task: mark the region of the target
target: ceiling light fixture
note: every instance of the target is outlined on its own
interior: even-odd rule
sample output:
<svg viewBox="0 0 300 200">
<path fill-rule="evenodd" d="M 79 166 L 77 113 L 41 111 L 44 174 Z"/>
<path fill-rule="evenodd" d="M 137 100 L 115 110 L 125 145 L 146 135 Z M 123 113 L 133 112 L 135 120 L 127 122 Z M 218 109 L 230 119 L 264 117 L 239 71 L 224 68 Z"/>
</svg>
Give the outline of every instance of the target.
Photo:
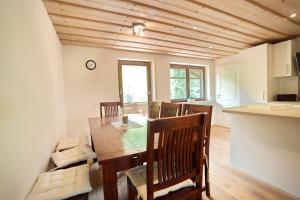
<svg viewBox="0 0 300 200">
<path fill-rule="evenodd" d="M 133 35 L 141 36 L 145 35 L 144 34 L 145 25 L 142 23 L 133 23 L 132 25 Z"/>
<path fill-rule="evenodd" d="M 297 14 L 296 13 L 292 13 L 290 16 L 290 18 L 293 18 L 297 16 Z"/>
</svg>

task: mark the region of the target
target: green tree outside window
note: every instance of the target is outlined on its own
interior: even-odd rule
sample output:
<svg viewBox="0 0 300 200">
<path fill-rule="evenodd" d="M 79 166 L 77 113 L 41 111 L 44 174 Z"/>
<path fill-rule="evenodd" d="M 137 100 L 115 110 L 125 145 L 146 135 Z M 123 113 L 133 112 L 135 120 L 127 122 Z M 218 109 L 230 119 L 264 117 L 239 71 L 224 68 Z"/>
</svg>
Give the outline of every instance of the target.
<svg viewBox="0 0 300 200">
<path fill-rule="evenodd" d="M 204 74 L 204 68 L 202 67 L 195 67 L 183 66 L 177 67 L 179 66 L 173 67 L 171 64 L 170 73 L 170 83 L 171 99 L 174 100 L 182 100 L 184 101 L 190 98 L 191 99 L 195 99 L 200 100 L 205 99 L 205 95 Z"/>
</svg>

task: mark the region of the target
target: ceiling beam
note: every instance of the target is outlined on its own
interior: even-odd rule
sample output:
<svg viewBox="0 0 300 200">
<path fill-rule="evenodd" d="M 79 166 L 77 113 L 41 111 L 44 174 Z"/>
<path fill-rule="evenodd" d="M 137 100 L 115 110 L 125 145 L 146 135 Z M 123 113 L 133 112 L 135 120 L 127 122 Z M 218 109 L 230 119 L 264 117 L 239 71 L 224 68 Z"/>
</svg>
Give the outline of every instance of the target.
<svg viewBox="0 0 300 200">
<path fill-rule="evenodd" d="M 99 20 L 85 19 L 80 18 L 72 16 L 67 16 L 59 14 L 50 14 L 51 19 L 54 24 L 61 25 L 73 26 L 87 29 L 91 29 L 102 31 L 109 29 L 110 30 L 116 31 L 119 33 L 128 34 L 132 34 L 132 27 L 127 25 L 120 24 L 100 21 Z M 239 48 L 208 41 L 178 35 L 174 34 L 167 34 L 163 32 L 156 30 L 149 30 L 148 28 L 143 37 L 153 39 L 177 43 L 180 43 L 184 45 L 189 45 L 202 48 L 206 48 L 210 47 L 214 50 L 222 52 L 227 52 L 232 54 L 236 53 L 245 48 Z"/>
<path fill-rule="evenodd" d="M 280 13 L 265 6 L 260 4 L 257 2 L 253 0 L 244 0 L 251 4 L 264 10 L 265 11 L 266 11 L 272 14 L 284 19 L 285 20 L 287 20 L 292 23 L 296 25 L 300 26 L 300 23 L 291 19 L 291 18 Z"/>
<path fill-rule="evenodd" d="M 264 40 L 266 39 L 265 37 L 261 37 L 256 35 L 247 33 L 234 29 L 224 26 L 211 22 L 206 21 L 198 18 L 187 15 L 181 13 L 175 12 L 171 10 L 164 9 L 159 7 L 146 4 L 140 2 L 136 0 L 118 0 L 120 1 L 129 3 L 133 6 L 137 5 L 145 8 L 150 9 L 153 11 L 157 11 L 172 15 L 179 18 L 192 20 L 198 22 L 211 26 L 219 28 L 221 30 L 227 30 L 231 32 L 235 32 L 235 33 L 243 35 L 249 37 L 255 38 L 260 40 Z"/>
<path fill-rule="evenodd" d="M 105 10 L 99 7 L 89 6 L 81 4 L 77 4 L 63 1 L 64 0 L 45 0 L 47 6 L 48 2 L 52 7 L 48 10 L 51 14 L 51 8 L 53 9 L 57 6 L 56 11 L 60 13 L 60 14 L 64 13 L 66 16 L 66 12 L 70 12 L 67 8 L 77 8 L 86 9 L 86 14 L 92 15 L 92 13 L 99 15 L 102 14 L 107 14 L 111 15 L 110 20 L 115 20 L 121 17 L 123 18 L 122 22 L 125 24 L 124 21 L 128 24 L 129 20 L 146 22 L 147 23 L 151 23 L 157 27 L 164 29 L 165 33 L 182 33 L 180 34 L 193 35 L 195 39 L 195 37 L 204 37 L 208 39 L 208 40 L 212 40 L 219 41 L 219 43 L 227 44 L 231 44 L 231 46 L 242 47 L 246 48 L 251 46 L 251 42 L 246 42 L 245 40 L 241 40 L 233 39 L 211 33 L 207 33 L 199 30 L 196 30 L 177 25 L 172 24 L 143 17 L 138 17 L 133 15 L 125 14 L 109 10 Z M 58 3 L 57 5 L 53 4 L 50 3 Z M 147 29 L 151 29 L 151 27 L 147 27 Z M 168 32 L 167 29 L 171 29 Z"/>
<path fill-rule="evenodd" d="M 119 40 L 109 39 L 97 37 L 90 37 L 73 34 L 59 33 L 58 34 L 59 38 L 63 40 L 77 40 L 83 42 L 94 42 L 99 44 L 110 45 L 117 45 L 129 47 L 133 47 L 143 49 L 148 49 L 160 51 L 166 51 L 176 53 L 183 53 L 183 54 L 196 56 L 203 57 L 207 57 L 215 59 L 216 58 L 220 58 L 221 56 L 214 55 L 210 55 L 203 53 L 199 53 L 186 50 L 176 50 L 171 48 L 158 46 L 149 44 L 137 43 L 123 41 Z"/>
<path fill-rule="evenodd" d="M 75 40 L 63 39 L 61 41 L 63 45 L 81 46 L 88 47 L 99 47 L 109 49 L 117 50 L 132 51 L 142 53 L 151 53 L 163 55 L 170 55 L 177 56 L 194 58 L 201 59 L 214 60 L 211 58 L 207 57 L 190 55 L 179 53 L 170 52 L 166 51 L 160 51 L 148 49 L 144 49 L 132 47 L 125 46 L 119 45 L 109 45 L 101 44 L 93 42 L 84 42 Z"/>
<path fill-rule="evenodd" d="M 123 0 L 128 1 L 141 3 L 155 7 L 161 8 L 165 10 L 171 10 L 171 11 L 193 17 L 194 18 L 199 19 L 216 24 L 229 28 L 250 34 L 258 36 L 262 38 L 266 38 L 264 41 L 270 42 L 280 40 L 286 36 L 271 31 L 258 26 L 236 18 L 216 11 L 203 6 L 199 7 L 192 3 L 183 1 L 173 0 Z M 202 0 L 197 0 L 200 2 L 205 2 L 212 7 L 216 7 L 230 13 L 232 12 L 224 10 L 225 6 L 230 2 L 233 4 L 239 4 L 243 2 L 240 0 L 230 0 L 227 4 L 225 0 L 220 1 Z M 273 27 L 273 29 L 289 34 L 285 29 L 283 32 L 282 27 Z M 141 9 L 143 14 L 145 10 L 142 10 L 140 6 L 135 6 L 137 10 Z M 153 11 L 153 15 L 162 15 L 162 13 L 154 12 Z M 263 26 L 271 28 L 270 26 L 271 24 L 268 25 L 264 24 Z M 184 18 L 178 18 L 178 20 L 182 20 Z M 129 9 L 128 5 L 125 9 Z M 239 14 L 235 14 L 236 16 L 240 16 Z M 104 1 L 109 1 L 107 0 L 101 0 Z M 293 24 L 290 25 L 294 26 Z M 118 1 L 124 1 L 120 0 Z M 118 6 L 118 4 L 115 5 Z"/>
<path fill-rule="evenodd" d="M 248 23 L 262 28 L 273 32 L 276 33 L 277 33 L 286 37 L 290 36 L 289 35 L 282 32 L 276 30 L 259 24 L 246 19 L 224 11 L 222 10 L 208 5 L 197 1 L 195 0 L 183 0 L 189 2 L 197 6 L 204 7 L 205 7 L 212 10 L 216 11 L 216 12 L 224 14 L 235 18 L 239 20 L 244 21 Z"/>
<path fill-rule="evenodd" d="M 186 46 L 188 45 L 179 45 L 175 43 L 171 42 L 167 42 L 158 40 L 148 39 L 143 37 L 139 37 L 131 35 L 120 34 L 115 32 L 100 31 L 91 29 L 79 28 L 70 26 L 60 25 L 54 25 L 55 28 L 58 34 L 59 33 L 75 34 L 77 35 L 90 37 L 104 39 L 110 39 L 118 41 L 144 44 L 148 44 L 163 47 L 175 49 L 208 54 L 213 55 L 221 56 L 225 56 L 232 55 L 227 53 L 221 52 L 217 52 L 214 50 L 207 48 L 205 49 L 197 47 L 198 48 L 190 47 Z"/>
</svg>

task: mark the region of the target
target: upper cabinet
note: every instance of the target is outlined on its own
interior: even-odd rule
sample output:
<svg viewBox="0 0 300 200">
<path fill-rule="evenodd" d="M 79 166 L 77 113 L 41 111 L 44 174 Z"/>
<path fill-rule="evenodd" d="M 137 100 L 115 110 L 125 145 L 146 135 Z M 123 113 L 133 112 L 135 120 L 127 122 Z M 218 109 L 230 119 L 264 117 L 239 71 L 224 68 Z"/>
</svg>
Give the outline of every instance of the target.
<svg viewBox="0 0 300 200">
<path fill-rule="evenodd" d="M 273 77 L 282 77 L 295 76 L 296 72 L 295 67 L 296 67 L 295 54 L 297 52 L 298 46 L 298 41 L 296 40 L 290 40 L 282 42 L 273 45 Z"/>
</svg>

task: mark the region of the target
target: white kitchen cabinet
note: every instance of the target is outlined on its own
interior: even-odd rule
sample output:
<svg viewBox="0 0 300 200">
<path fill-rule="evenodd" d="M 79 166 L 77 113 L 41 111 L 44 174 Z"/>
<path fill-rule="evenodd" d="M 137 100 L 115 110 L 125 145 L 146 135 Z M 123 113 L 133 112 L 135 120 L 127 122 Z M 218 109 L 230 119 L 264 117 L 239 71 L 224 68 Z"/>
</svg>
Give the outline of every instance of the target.
<svg viewBox="0 0 300 200">
<path fill-rule="evenodd" d="M 238 106 L 239 104 L 239 71 L 238 64 L 236 63 L 227 63 L 227 64 L 220 66 L 216 67 L 216 100 L 220 105 L 225 106 Z"/>
<path fill-rule="evenodd" d="M 297 51 L 298 45 L 298 41 L 296 40 L 289 40 L 287 41 L 281 42 L 273 45 L 273 77 L 282 77 L 295 76 L 296 74 L 296 68 L 295 54 Z"/>
<path fill-rule="evenodd" d="M 253 103 L 265 103 L 268 101 L 273 101 L 276 93 L 277 85 L 272 82 L 276 79 L 272 77 L 272 44 L 264 44 L 242 51 L 240 54 L 219 60 L 216 63 L 216 102 L 223 106 L 228 106 L 243 105 Z"/>
</svg>

